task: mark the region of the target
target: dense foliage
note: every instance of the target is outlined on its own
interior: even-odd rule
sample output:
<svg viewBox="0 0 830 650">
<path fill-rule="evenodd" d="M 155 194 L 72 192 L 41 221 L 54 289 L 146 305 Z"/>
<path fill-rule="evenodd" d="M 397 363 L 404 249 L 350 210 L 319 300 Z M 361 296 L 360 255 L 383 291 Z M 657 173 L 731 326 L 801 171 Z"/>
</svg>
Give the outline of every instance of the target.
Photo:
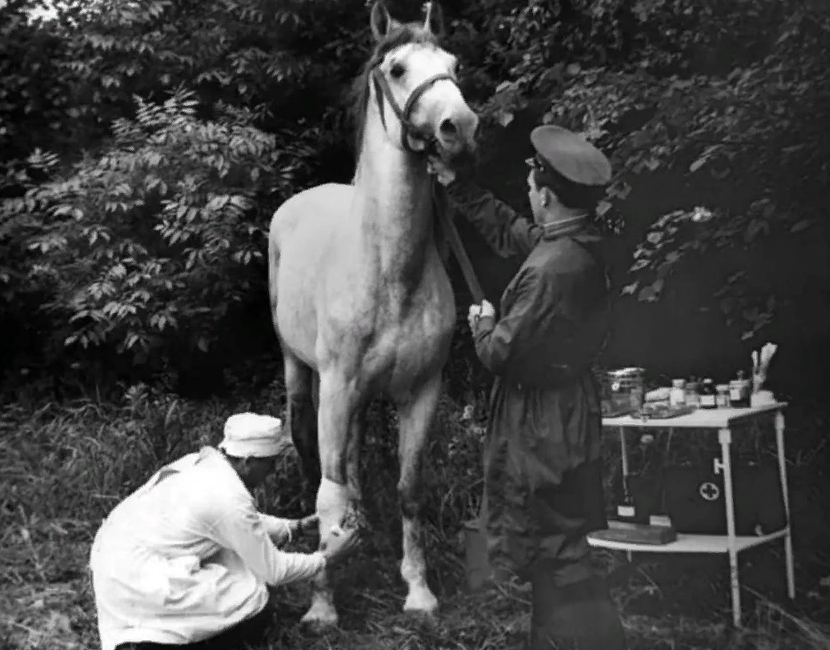
<svg viewBox="0 0 830 650">
<path fill-rule="evenodd" d="M 0 10 L 0 310 L 5 329 L 20 333 L 4 351 L 8 368 L 75 357 L 82 365 L 102 354 L 119 354 L 137 365 L 177 363 L 228 336 L 226 316 L 242 305 L 263 301 L 265 231 L 274 206 L 299 189 L 328 179 L 348 180 L 352 164 L 346 90 L 369 48 L 368 9 L 356 0 L 267 2 L 263 0 L 133 0 L 129 2 L 58 0 L 47 19 L 37 18 L 38 0 L 10 0 Z M 624 236 L 627 273 L 617 278 L 622 295 L 648 304 L 659 301 L 681 275 L 695 275 L 702 262 L 719 271 L 699 280 L 700 291 L 685 294 L 687 310 L 716 309 L 752 344 L 784 322 L 789 328 L 810 317 L 825 331 L 830 314 L 822 307 L 830 272 L 821 254 L 827 219 L 819 212 L 827 185 L 830 13 L 822 1 L 768 0 L 534 0 L 518 2 L 446 0 L 447 47 L 462 57 L 463 89 L 484 117 L 483 165 L 501 153 L 493 143 L 525 111 L 581 131 L 611 155 L 617 176 L 600 211 L 609 226 Z M 638 185 L 661 183 L 667 196 L 651 205 L 635 204 Z M 415 19 L 421 9 L 411 3 L 388 2 L 392 14 Z"/>
<path fill-rule="evenodd" d="M 49 297 L 44 305 L 63 326 L 63 345 L 87 347 L 112 343 L 121 352 L 133 351 L 136 363 L 147 363 L 151 352 L 164 354 L 179 339 L 166 331 L 189 330 L 187 344 L 207 352 L 217 322 L 232 304 L 245 298 L 257 282 L 256 275 L 245 270 L 262 257 L 272 191 L 290 189 L 297 157 L 294 150 L 275 151 L 275 137 L 250 126 L 248 116 L 240 112 L 210 122 L 195 118 L 195 99 L 178 93 L 161 105 L 148 104 L 139 99 L 135 119 L 114 120 L 112 144 L 97 158 L 86 158 L 73 166 L 69 176 L 37 185 L 23 197 L 7 200 L 8 213 L 30 217 L 11 221 L 19 230 L 10 233 L 16 241 L 26 242 L 26 251 L 18 251 L 17 259 L 31 264 L 30 274 L 21 278 Z M 54 157 L 35 155 L 29 161 L 44 168 L 57 164 Z"/>
</svg>

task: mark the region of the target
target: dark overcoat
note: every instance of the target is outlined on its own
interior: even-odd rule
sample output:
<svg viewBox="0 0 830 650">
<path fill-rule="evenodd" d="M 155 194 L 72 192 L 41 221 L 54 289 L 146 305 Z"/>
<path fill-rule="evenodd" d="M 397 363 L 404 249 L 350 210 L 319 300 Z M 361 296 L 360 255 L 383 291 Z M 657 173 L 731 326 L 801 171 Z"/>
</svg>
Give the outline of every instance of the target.
<svg viewBox="0 0 830 650">
<path fill-rule="evenodd" d="M 500 256 L 527 255 L 526 259 L 501 296 L 497 317 L 481 317 L 472 327 L 478 359 L 496 376 L 491 392 L 484 458 L 485 482 L 482 519 L 494 568 L 527 575 L 539 558 L 560 559 L 563 569 L 562 582 L 575 582 L 589 573 L 586 532 L 607 527 L 600 470 L 601 406 L 591 367 L 605 339 L 609 324 L 609 286 L 607 272 L 598 248 L 601 237 L 583 225 L 576 231 L 554 234 L 520 215 L 488 193 L 457 180 L 449 189 L 453 202 Z"/>
</svg>

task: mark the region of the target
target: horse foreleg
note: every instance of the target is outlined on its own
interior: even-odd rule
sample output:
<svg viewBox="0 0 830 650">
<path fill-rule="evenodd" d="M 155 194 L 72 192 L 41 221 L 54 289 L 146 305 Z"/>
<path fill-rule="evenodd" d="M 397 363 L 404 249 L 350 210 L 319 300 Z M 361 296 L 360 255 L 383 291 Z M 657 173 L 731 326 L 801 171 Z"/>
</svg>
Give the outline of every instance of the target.
<svg viewBox="0 0 830 650">
<path fill-rule="evenodd" d="M 287 395 L 286 402 L 287 420 L 293 443 L 297 451 L 304 484 L 303 505 L 304 512 L 310 511 L 314 504 L 321 478 L 320 461 L 318 445 L 316 409 L 313 403 L 313 370 L 297 358 L 283 344 L 284 374 Z"/>
<path fill-rule="evenodd" d="M 330 540 L 333 526 L 342 526 L 349 517 L 351 508 L 349 489 L 347 482 L 347 450 L 351 425 L 355 410 L 354 390 L 344 381 L 329 374 L 324 374 L 320 376 L 318 422 L 318 437 L 321 462 L 322 477 L 317 495 L 317 510 L 320 532 L 320 550 L 324 549 Z M 321 629 L 338 625 L 338 615 L 335 608 L 329 570 L 325 569 L 314 579 L 311 606 L 302 619 L 303 623 L 315 629 Z"/>
<path fill-rule="evenodd" d="M 401 564 L 401 575 L 408 585 L 408 592 L 403 611 L 431 615 L 438 606 L 437 599 L 427 584 L 425 555 L 423 549 L 421 512 L 423 503 L 422 461 L 441 389 L 441 376 L 438 372 L 416 391 L 398 403 L 400 428 L 399 433 L 400 476 L 398 488 L 403 525 L 403 558 Z"/>
</svg>

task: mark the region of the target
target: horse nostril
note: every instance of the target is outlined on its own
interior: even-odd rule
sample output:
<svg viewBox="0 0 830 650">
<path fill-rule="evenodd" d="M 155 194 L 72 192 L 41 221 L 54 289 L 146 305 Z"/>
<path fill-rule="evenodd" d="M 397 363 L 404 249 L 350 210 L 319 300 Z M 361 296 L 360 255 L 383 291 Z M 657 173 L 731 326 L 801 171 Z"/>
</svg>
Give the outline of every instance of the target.
<svg viewBox="0 0 830 650">
<path fill-rule="evenodd" d="M 441 134 L 445 136 L 457 136 L 457 129 L 454 123 L 449 119 L 444 119 L 441 123 L 439 127 Z"/>
</svg>

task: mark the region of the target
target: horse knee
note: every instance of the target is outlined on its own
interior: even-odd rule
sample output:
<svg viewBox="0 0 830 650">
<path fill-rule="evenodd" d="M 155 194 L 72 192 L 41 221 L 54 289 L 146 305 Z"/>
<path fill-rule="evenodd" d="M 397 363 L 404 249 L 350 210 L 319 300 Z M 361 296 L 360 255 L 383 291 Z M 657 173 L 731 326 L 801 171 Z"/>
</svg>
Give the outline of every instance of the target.
<svg viewBox="0 0 830 650">
<path fill-rule="evenodd" d="M 410 482 L 406 481 L 400 481 L 397 488 L 398 490 L 399 506 L 402 517 L 406 519 L 417 519 L 421 513 L 422 507 L 422 503 Z"/>
</svg>

